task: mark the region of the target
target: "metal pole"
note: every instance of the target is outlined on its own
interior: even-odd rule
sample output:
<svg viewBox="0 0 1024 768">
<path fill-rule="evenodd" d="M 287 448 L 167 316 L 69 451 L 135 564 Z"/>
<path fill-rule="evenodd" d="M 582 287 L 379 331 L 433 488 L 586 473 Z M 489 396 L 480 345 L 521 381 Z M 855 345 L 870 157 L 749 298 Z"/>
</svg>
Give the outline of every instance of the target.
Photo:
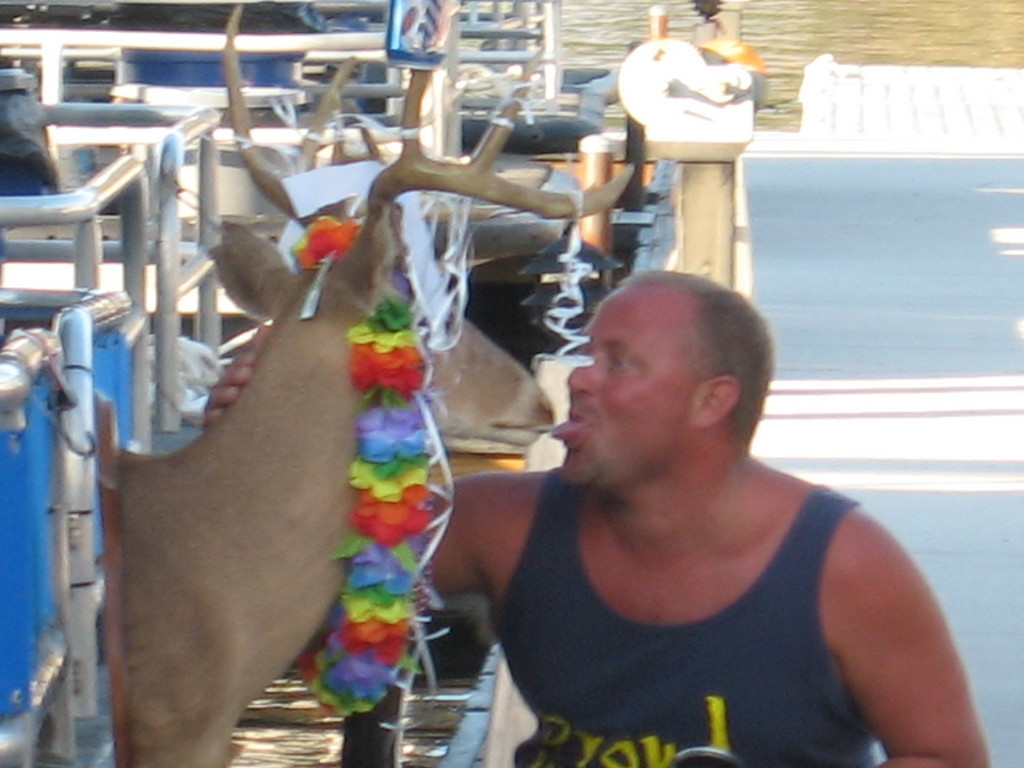
<svg viewBox="0 0 1024 768">
<path fill-rule="evenodd" d="M 648 40 L 660 40 L 668 38 L 669 34 L 669 22 L 667 10 L 663 5 L 653 5 L 648 11 L 649 28 L 648 35 Z"/>
<path fill-rule="evenodd" d="M 63 43 L 58 39 L 48 39 L 40 44 L 40 99 L 43 104 L 48 105 L 58 104 L 63 101 L 63 79 L 64 75 L 63 60 Z"/>
<path fill-rule="evenodd" d="M 135 310 L 145 315 L 143 332 L 132 340 L 132 437 L 139 451 L 148 452 L 152 445 L 152 421 L 150 401 L 151 375 L 149 352 L 150 321 L 146 308 L 146 268 L 148 260 L 147 233 L 149 202 L 148 180 L 143 175 L 129 187 L 122 196 L 122 244 L 124 279 L 124 286 Z"/>
<path fill-rule="evenodd" d="M 217 242 L 216 194 L 216 177 L 219 160 L 217 146 L 211 134 L 206 134 L 200 139 L 198 154 L 198 234 L 199 252 L 206 257 Z M 222 339 L 222 327 L 221 318 L 217 310 L 217 296 L 218 282 L 214 274 L 212 273 L 199 284 L 195 335 L 205 344 L 215 350 L 220 346 Z"/>
<path fill-rule="evenodd" d="M 91 218 L 76 225 L 75 233 L 75 270 L 74 279 L 76 288 L 96 288 L 99 283 L 99 268 L 103 258 L 100 222 L 95 215 Z"/>
<path fill-rule="evenodd" d="M 557 109 L 559 96 L 562 85 L 561 54 L 560 48 L 561 34 L 561 5 L 560 0 L 543 0 L 543 52 L 542 56 L 544 75 L 544 97 L 548 102 L 551 109 Z"/>
<path fill-rule="evenodd" d="M 95 430 L 93 366 L 93 319 L 88 310 L 74 305 L 62 311 L 55 321 L 55 332 L 59 335 L 64 355 L 63 374 L 74 405 L 61 413 L 60 428 L 68 447 L 63 454 L 60 489 L 61 496 L 57 506 L 65 514 L 69 542 L 70 610 L 68 636 L 74 709 L 77 716 L 94 716 L 97 711 L 97 678 L 98 650 L 96 628 L 99 601 L 95 541 L 94 493 L 96 480 L 95 457 Z"/>
<path fill-rule="evenodd" d="M 181 332 L 181 324 L 177 306 L 181 267 L 180 262 L 180 225 L 177 213 L 177 146 L 172 134 L 158 149 L 157 163 L 158 195 L 157 288 L 155 342 L 156 377 L 156 430 L 164 432 L 179 432 L 181 425 L 178 379 L 178 358 L 177 339 Z"/>
<path fill-rule="evenodd" d="M 613 171 L 613 153 L 610 139 L 600 133 L 584 137 L 579 143 L 580 161 L 580 181 L 583 189 L 590 189 L 606 183 L 611 179 Z M 579 225 L 581 240 L 605 253 L 610 253 L 612 240 L 610 212 L 604 211 L 580 219 Z"/>
</svg>

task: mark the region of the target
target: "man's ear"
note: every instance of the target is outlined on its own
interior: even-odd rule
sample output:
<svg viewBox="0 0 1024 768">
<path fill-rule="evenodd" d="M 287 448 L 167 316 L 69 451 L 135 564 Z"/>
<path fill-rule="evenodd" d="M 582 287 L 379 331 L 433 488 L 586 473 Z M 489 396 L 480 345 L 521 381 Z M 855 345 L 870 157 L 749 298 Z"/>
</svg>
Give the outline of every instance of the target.
<svg viewBox="0 0 1024 768">
<path fill-rule="evenodd" d="M 727 419 L 737 405 L 740 395 L 740 384 L 734 376 L 728 375 L 718 375 L 710 378 L 702 382 L 694 395 L 692 417 L 694 425 L 700 427 L 710 427 Z"/>
</svg>

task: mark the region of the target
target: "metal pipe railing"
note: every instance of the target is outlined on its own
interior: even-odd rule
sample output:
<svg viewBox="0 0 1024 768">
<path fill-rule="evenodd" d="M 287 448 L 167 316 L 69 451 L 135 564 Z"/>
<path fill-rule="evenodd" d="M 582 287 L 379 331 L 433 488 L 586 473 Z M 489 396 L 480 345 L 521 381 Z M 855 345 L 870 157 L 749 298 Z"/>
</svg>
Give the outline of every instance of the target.
<svg viewBox="0 0 1024 768">
<path fill-rule="evenodd" d="M 223 52 L 227 38 L 223 33 L 144 31 L 90 29 L 32 28 L 16 29 L 0 29 L 0 56 L 18 59 L 34 58 L 41 60 L 40 93 L 43 104 L 58 104 L 64 100 L 64 60 L 70 53 L 79 58 L 89 51 L 95 59 L 119 62 L 123 49 L 132 49 L 201 52 Z M 236 49 L 242 53 L 276 53 L 301 52 L 316 60 L 356 57 L 380 58 L 384 45 L 384 28 L 369 31 L 266 35 L 240 34 L 236 39 Z"/>
<path fill-rule="evenodd" d="M 0 226 L 53 225 L 84 222 L 99 215 L 101 209 L 118 196 L 129 183 L 144 173 L 144 165 L 134 158 L 126 156 L 117 159 L 94 176 L 83 186 L 71 191 L 37 196 L 0 196 Z"/>
<path fill-rule="evenodd" d="M 53 333 L 41 329 L 32 331 L 18 330 L 14 331 L 0 349 L 0 431 L 23 430 L 26 422 L 25 405 L 34 382 L 44 368 L 59 352 L 59 341 Z M 0 294 L 0 299 L 6 298 Z"/>
<path fill-rule="evenodd" d="M 205 261 L 216 236 L 215 183 L 217 148 L 211 136 L 220 123 L 220 113 L 208 108 L 122 104 L 66 104 L 46 108 L 46 119 L 57 127 L 58 140 L 64 144 L 125 145 L 131 147 L 75 190 L 49 195 L 0 197 L 0 226 L 74 226 L 73 241 L 76 287 L 91 288 L 98 284 L 99 268 L 106 250 L 101 237 L 101 212 L 114 200 L 122 201 L 120 217 L 126 290 L 137 307 L 145 307 L 145 267 L 152 257 L 157 265 L 156 347 L 155 378 L 157 385 L 155 420 L 158 430 L 177 432 L 181 423 L 177 400 L 177 340 L 181 326 L 177 303 L 182 294 L 198 286 L 201 293 L 199 325 L 208 343 L 220 331 L 215 302 L 216 281 L 211 268 Z M 199 144 L 199 196 L 198 225 L 201 235 L 199 245 L 183 246 L 177 198 L 179 174 L 184 162 L 185 148 Z M 141 396 L 135 406 L 136 441 L 144 451 L 151 446 L 150 416 L 141 404 L 148 402 L 149 375 L 146 349 L 136 350 L 135 389 Z M 156 222 L 155 247 L 151 247 L 150 222 Z M 196 253 L 183 269 L 183 252 Z M 17 255 L 17 240 L 8 244 L 11 255 Z M 189 278 L 183 287 L 181 276 Z"/>
<path fill-rule="evenodd" d="M 0 766 L 22 768 L 32 764 L 31 755 L 43 722 L 50 722 L 49 747 L 70 762 L 73 757 L 73 716 L 95 714 L 97 703 L 97 619 L 102 581 L 94 548 L 96 461 L 94 338 L 97 333 L 120 330 L 132 316 L 133 306 L 125 293 L 103 294 L 83 290 L 55 291 L 0 289 L 0 299 L 6 316 L 39 323 L 41 327 L 19 328 L 10 333 L 0 348 L 0 429 L 20 437 L 30 429 L 52 442 L 52 451 L 30 452 L 47 460 L 26 464 L 24 469 L 54 490 L 42 509 L 19 497 L 9 513 L 50 519 L 49 549 L 20 564 L 27 568 L 39 567 L 44 560 L 51 566 L 54 586 L 51 598 L 56 620 L 43 625 L 20 624 L 18 630 L 34 650 L 29 687 L 14 693 L 24 698 L 17 715 L 0 722 Z M 31 402 L 38 380 L 50 376 L 49 392 L 55 395 L 42 410 Z M 18 599 L 41 601 L 39 595 L 21 594 Z M 42 422 L 29 421 L 29 412 Z"/>
</svg>

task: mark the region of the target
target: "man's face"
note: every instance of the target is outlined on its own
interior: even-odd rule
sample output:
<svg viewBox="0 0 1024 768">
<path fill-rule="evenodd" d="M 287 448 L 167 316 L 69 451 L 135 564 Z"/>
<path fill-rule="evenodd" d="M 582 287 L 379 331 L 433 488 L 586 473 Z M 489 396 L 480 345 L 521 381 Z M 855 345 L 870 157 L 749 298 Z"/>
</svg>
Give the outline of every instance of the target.
<svg viewBox="0 0 1024 768">
<path fill-rule="evenodd" d="M 574 370 L 569 380 L 571 404 L 569 421 L 555 430 L 555 436 L 564 441 L 568 451 L 562 471 L 569 481 L 611 490 L 643 482 L 670 470 L 682 459 L 687 447 L 694 399 L 701 380 L 692 374 L 701 367 L 695 359 L 697 303 L 693 297 L 667 286 L 639 285 L 620 290 L 604 302 L 589 327 L 591 341 L 588 350 L 594 363 Z"/>
</svg>

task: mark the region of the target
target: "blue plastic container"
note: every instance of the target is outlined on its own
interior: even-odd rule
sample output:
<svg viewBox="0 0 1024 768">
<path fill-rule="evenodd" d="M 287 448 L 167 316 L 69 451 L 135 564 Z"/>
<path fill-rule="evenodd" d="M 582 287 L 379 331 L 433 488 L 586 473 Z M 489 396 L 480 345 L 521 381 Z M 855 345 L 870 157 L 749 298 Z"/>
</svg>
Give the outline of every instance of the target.
<svg viewBox="0 0 1024 768">
<path fill-rule="evenodd" d="M 221 52 L 201 52 L 125 49 L 123 55 L 126 82 L 172 87 L 221 87 L 225 85 L 223 70 L 223 57 Z M 298 67 L 301 62 L 301 53 L 283 52 L 279 53 L 241 53 L 240 58 L 243 81 L 249 86 L 294 88 L 297 84 Z"/>
<path fill-rule="evenodd" d="M 93 363 L 95 391 L 116 405 L 116 421 L 120 446 L 125 447 L 133 434 L 132 357 L 131 350 L 123 334 L 116 332 L 98 333 L 94 339 L 94 356 Z"/>
<path fill-rule="evenodd" d="M 56 610 L 53 587 L 50 520 L 53 455 L 53 426 L 44 409 L 51 391 L 45 379 L 35 384 L 28 405 L 28 426 L 24 432 L 0 431 L 0 551 L 3 555 L 0 559 L 0 717 L 27 711 L 31 702 L 30 685 L 35 674 L 37 642 L 45 628 L 55 620 Z"/>
</svg>

